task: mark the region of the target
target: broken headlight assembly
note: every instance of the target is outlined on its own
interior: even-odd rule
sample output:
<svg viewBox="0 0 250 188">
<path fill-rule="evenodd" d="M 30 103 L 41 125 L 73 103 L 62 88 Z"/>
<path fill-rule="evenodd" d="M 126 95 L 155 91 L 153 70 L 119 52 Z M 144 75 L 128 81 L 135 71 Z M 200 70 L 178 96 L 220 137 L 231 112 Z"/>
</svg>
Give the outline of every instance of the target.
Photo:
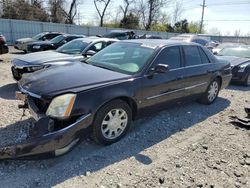
<svg viewBox="0 0 250 188">
<path fill-rule="evenodd" d="M 238 72 L 244 72 L 246 67 L 250 64 L 248 63 L 246 63 L 241 65 L 240 64 Z"/>
<path fill-rule="evenodd" d="M 54 118 L 65 119 L 69 117 L 75 101 L 76 95 L 77 94 L 63 94 L 65 95 L 58 96 L 53 99 L 48 108 L 46 112 L 46 115 Z"/>
</svg>

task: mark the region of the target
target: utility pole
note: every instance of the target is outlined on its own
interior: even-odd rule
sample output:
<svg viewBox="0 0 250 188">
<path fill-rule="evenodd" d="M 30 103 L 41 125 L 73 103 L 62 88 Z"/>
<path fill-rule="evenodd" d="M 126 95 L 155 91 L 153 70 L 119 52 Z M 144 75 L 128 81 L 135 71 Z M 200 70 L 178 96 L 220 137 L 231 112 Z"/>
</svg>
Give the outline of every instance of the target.
<svg viewBox="0 0 250 188">
<path fill-rule="evenodd" d="M 203 0 L 203 4 L 201 5 L 202 7 L 202 15 L 200 24 L 200 28 L 199 32 L 201 33 L 202 31 L 203 25 L 204 11 L 206 6 L 205 1 L 206 0 Z"/>
</svg>

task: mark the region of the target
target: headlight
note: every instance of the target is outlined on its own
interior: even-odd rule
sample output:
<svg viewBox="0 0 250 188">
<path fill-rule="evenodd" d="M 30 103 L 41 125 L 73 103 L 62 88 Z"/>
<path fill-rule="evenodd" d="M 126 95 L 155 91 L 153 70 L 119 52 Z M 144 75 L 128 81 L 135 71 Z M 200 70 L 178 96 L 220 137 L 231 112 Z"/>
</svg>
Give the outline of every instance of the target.
<svg viewBox="0 0 250 188">
<path fill-rule="evenodd" d="M 41 69 L 45 67 L 42 66 L 36 66 L 32 67 L 27 67 L 27 69 L 29 72 L 33 72 Z"/>
<path fill-rule="evenodd" d="M 244 72 L 246 67 L 250 64 L 245 63 L 247 64 L 240 65 L 239 68 L 238 72 Z"/>
<path fill-rule="evenodd" d="M 71 112 L 72 109 L 75 101 L 76 95 L 74 94 L 66 94 L 54 98 L 50 104 L 49 107 L 46 112 L 46 115 L 53 117 L 60 118 L 66 118 L 70 116 Z"/>
<path fill-rule="evenodd" d="M 33 45 L 33 49 L 40 49 L 40 46 L 35 45 L 34 47 Z"/>
</svg>

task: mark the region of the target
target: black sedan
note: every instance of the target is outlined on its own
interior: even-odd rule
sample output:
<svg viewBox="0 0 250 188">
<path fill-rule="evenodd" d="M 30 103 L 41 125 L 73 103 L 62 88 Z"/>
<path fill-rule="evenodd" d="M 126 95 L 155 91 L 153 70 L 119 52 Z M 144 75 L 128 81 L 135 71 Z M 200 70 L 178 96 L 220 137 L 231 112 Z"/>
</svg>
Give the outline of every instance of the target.
<svg viewBox="0 0 250 188">
<path fill-rule="evenodd" d="M 36 35 L 31 38 L 23 38 L 16 40 L 15 45 L 15 49 L 21 50 L 25 52 L 26 53 L 28 49 L 27 48 L 29 43 L 37 41 L 43 41 L 50 40 L 58 36 L 63 34 L 64 33 L 56 32 L 42 32 L 44 33 L 40 33 Z"/>
<path fill-rule="evenodd" d="M 217 55 L 220 59 L 223 59 L 229 61 L 231 64 L 233 77 L 232 80 L 233 83 L 237 83 L 242 84 L 246 86 L 249 86 L 250 84 L 250 48 L 247 47 L 249 46 L 241 46 L 239 47 L 228 47 L 221 50 Z"/>
<path fill-rule="evenodd" d="M 0 54 L 4 54 L 9 52 L 9 50 L 6 42 L 6 38 L 0 33 Z"/>
<path fill-rule="evenodd" d="M 232 83 L 234 83 L 241 84 L 246 86 L 250 86 L 250 59 L 246 58 L 242 58 L 233 56 L 220 56 L 217 58 L 229 61 L 231 65 L 232 69 Z"/>
<path fill-rule="evenodd" d="M 73 40 L 78 38 L 82 38 L 86 36 L 81 35 L 77 35 L 65 34 L 64 35 L 60 35 L 56 37 L 51 40 L 47 41 L 41 41 L 33 42 L 29 44 L 28 45 L 27 50 L 28 48 L 28 52 L 34 52 L 50 50 L 54 50 L 63 45 Z"/>
<path fill-rule="evenodd" d="M 12 69 L 13 78 L 17 81 L 21 79 L 24 73 L 29 73 L 49 67 L 53 65 L 59 65 L 68 64 L 77 61 L 79 61 L 85 58 L 93 55 L 97 52 L 101 50 L 112 43 L 119 40 L 113 39 L 105 38 L 89 37 L 86 38 L 82 38 L 76 39 L 62 46 L 55 51 L 38 52 L 29 54 L 16 58 L 12 60 L 12 64 L 11 71 Z"/>
<path fill-rule="evenodd" d="M 94 138 L 98 143 L 105 144 L 111 144 L 121 139 L 128 131 L 133 119 L 141 112 L 155 105 L 162 104 L 187 97 L 198 97 L 199 101 L 205 104 L 210 104 L 215 101 L 220 90 L 227 86 L 231 79 L 231 69 L 229 63 L 225 62 L 220 62 L 206 49 L 201 46 L 194 43 L 183 43 L 164 40 L 140 39 L 142 40 L 129 40 L 122 42 L 118 42 L 111 45 L 90 58 L 85 62 L 72 64 L 64 66 L 52 67 L 45 71 L 39 71 L 32 74 L 26 74 L 19 83 L 19 87 L 22 93 L 17 93 L 17 97 L 25 101 L 24 107 L 28 106 L 32 115 L 37 121 L 33 128 L 35 133 L 35 137 L 31 137 L 23 143 L 14 146 L 10 146 L 0 149 L 0 159 L 23 157 L 45 153 L 49 153 L 57 156 L 65 153 L 71 149 L 79 140 L 81 136 L 81 132 L 87 128 L 92 129 Z"/>
</svg>

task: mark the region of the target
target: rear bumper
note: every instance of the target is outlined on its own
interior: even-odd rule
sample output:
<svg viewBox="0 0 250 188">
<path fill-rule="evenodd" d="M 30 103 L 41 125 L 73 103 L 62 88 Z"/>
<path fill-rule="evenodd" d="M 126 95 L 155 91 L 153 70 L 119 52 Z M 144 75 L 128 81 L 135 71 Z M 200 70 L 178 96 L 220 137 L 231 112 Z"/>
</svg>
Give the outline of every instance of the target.
<svg viewBox="0 0 250 188">
<path fill-rule="evenodd" d="M 28 106 L 32 115 L 37 120 L 32 130 L 33 134 L 30 138 L 20 143 L 15 145 L 7 146 L 0 148 L 0 160 L 8 159 L 31 158 L 38 155 L 45 154 L 49 154 L 53 156 L 58 156 L 63 154 L 67 152 L 79 141 L 81 133 L 92 123 L 93 118 L 91 114 L 87 114 L 80 117 L 73 123 L 61 129 L 54 131 L 49 131 L 48 128 L 53 122 L 53 120 L 44 114 L 40 113 L 33 101 L 28 98 Z"/>
</svg>

